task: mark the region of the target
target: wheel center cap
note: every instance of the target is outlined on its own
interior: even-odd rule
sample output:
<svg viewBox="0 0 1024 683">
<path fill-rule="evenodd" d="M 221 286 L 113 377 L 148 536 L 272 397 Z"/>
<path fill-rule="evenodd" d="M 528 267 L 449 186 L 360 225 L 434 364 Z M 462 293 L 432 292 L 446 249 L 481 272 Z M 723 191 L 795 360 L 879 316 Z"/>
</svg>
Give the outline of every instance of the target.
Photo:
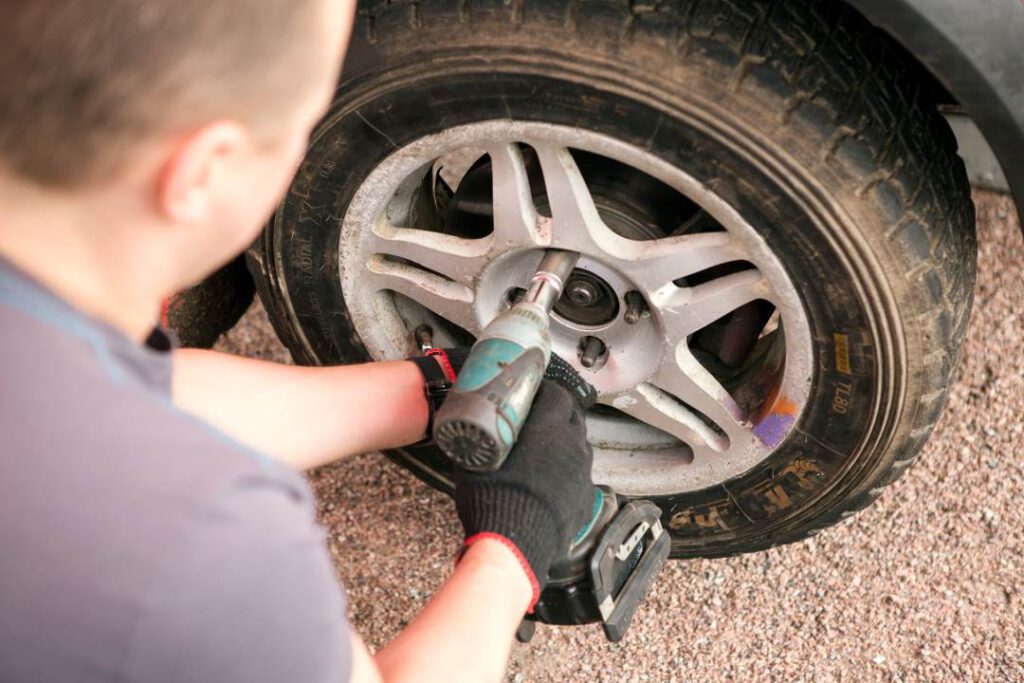
<svg viewBox="0 0 1024 683">
<path fill-rule="evenodd" d="M 605 324 L 614 319 L 618 313 L 618 296 L 614 290 L 604 279 L 589 271 L 582 269 L 575 269 L 568 279 L 562 296 L 555 306 L 555 312 L 566 320 L 585 326 L 597 326 Z"/>
</svg>

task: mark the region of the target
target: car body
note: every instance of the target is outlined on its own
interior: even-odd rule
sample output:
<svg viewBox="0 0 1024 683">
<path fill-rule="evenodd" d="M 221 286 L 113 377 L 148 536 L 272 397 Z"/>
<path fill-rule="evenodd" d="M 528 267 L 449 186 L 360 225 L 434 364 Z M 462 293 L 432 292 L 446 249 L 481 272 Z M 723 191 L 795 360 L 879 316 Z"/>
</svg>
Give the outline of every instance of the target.
<svg viewBox="0 0 1024 683">
<path fill-rule="evenodd" d="M 946 89 L 978 127 L 999 161 L 1020 213 L 1024 217 L 1024 4 L 1016 0 L 986 0 L 968 3 L 951 0 L 849 0 L 851 4 L 873 23 L 884 30 L 921 63 Z"/>
</svg>

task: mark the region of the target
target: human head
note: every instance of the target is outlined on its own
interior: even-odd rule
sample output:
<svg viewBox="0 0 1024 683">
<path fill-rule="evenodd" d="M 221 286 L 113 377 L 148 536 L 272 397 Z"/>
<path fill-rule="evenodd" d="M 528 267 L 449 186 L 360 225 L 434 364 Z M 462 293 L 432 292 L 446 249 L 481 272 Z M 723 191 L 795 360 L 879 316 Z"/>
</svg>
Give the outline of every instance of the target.
<svg viewBox="0 0 1024 683">
<path fill-rule="evenodd" d="M 32 193 L 80 206 L 83 213 L 101 207 L 108 224 L 96 229 L 113 243 L 144 239 L 164 256 L 154 267 L 169 290 L 189 284 L 230 258 L 251 241 L 283 191 L 303 153 L 310 130 L 322 114 L 333 90 L 352 20 L 353 0 L 11 0 L 0 5 L 0 179 L 32 189 Z"/>
</svg>

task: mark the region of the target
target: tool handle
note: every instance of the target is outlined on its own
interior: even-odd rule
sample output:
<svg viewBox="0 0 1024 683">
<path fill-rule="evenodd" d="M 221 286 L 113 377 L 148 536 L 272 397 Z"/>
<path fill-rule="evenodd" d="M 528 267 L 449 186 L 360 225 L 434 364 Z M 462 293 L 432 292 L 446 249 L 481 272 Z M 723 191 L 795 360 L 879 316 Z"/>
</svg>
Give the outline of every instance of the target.
<svg viewBox="0 0 1024 683">
<path fill-rule="evenodd" d="M 670 548 L 669 536 L 660 525 L 660 508 L 645 500 L 631 502 L 624 506 L 605 531 L 592 556 L 590 570 L 594 594 L 601 616 L 606 637 L 615 643 L 624 636 L 639 605 L 668 556 Z"/>
</svg>

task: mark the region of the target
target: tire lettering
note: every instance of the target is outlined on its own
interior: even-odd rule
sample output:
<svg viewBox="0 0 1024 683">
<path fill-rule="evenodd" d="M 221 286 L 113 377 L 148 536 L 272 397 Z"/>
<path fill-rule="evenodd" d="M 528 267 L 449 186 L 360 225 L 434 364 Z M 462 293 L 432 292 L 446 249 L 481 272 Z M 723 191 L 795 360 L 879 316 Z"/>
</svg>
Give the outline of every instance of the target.
<svg viewBox="0 0 1024 683">
<path fill-rule="evenodd" d="M 336 167 L 336 163 L 332 160 L 328 159 L 322 163 L 319 172 L 319 176 L 322 178 L 327 179 Z"/>
<path fill-rule="evenodd" d="M 811 478 L 822 478 L 824 474 L 816 462 L 805 458 L 794 458 L 780 473 L 780 478 L 789 475 L 793 475 L 799 488 L 805 490 L 813 490 L 815 485 Z"/>
<path fill-rule="evenodd" d="M 304 282 L 309 283 L 313 281 L 313 255 L 311 243 L 307 240 L 296 237 L 295 242 L 297 247 L 295 259 L 295 264 L 297 268 L 302 274 L 302 278 Z"/>
<path fill-rule="evenodd" d="M 832 411 L 837 414 L 845 415 L 848 411 L 850 406 L 850 399 L 853 387 L 853 382 L 836 382 L 834 385 L 834 391 L 832 403 Z"/>
<path fill-rule="evenodd" d="M 308 298 L 309 304 L 319 328 L 323 335 L 329 339 L 331 336 L 331 330 L 325 319 L 322 307 L 316 292 L 308 292 Z"/>
<path fill-rule="evenodd" d="M 792 506 L 792 502 L 781 484 L 777 484 L 764 493 L 768 501 L 765 507 L 765 511 L 770 514 L 783 510 Z"/>
<path fill-rule="evenodd" d="M 318 228 L 322 226 L 322 217 L 325 207 L 323 204 L 313 205 L 306 201 L 302 201 L 301 206 L 302 214 L 298 220 L 299 225 L 310 224 Z"/>
<path fill-rule="evenodd" d="M 677 530 L 685 526 L 692 525 L 704 528 L 715 527 L 728 531 L 730 528 L 721 517 L 716 506 L 712 506 L 708 508 L 706 513 L 695 513 L 694 508 L 688 508 L 674 514 L 669 523 L 669 528 Z"/>
</svg>

